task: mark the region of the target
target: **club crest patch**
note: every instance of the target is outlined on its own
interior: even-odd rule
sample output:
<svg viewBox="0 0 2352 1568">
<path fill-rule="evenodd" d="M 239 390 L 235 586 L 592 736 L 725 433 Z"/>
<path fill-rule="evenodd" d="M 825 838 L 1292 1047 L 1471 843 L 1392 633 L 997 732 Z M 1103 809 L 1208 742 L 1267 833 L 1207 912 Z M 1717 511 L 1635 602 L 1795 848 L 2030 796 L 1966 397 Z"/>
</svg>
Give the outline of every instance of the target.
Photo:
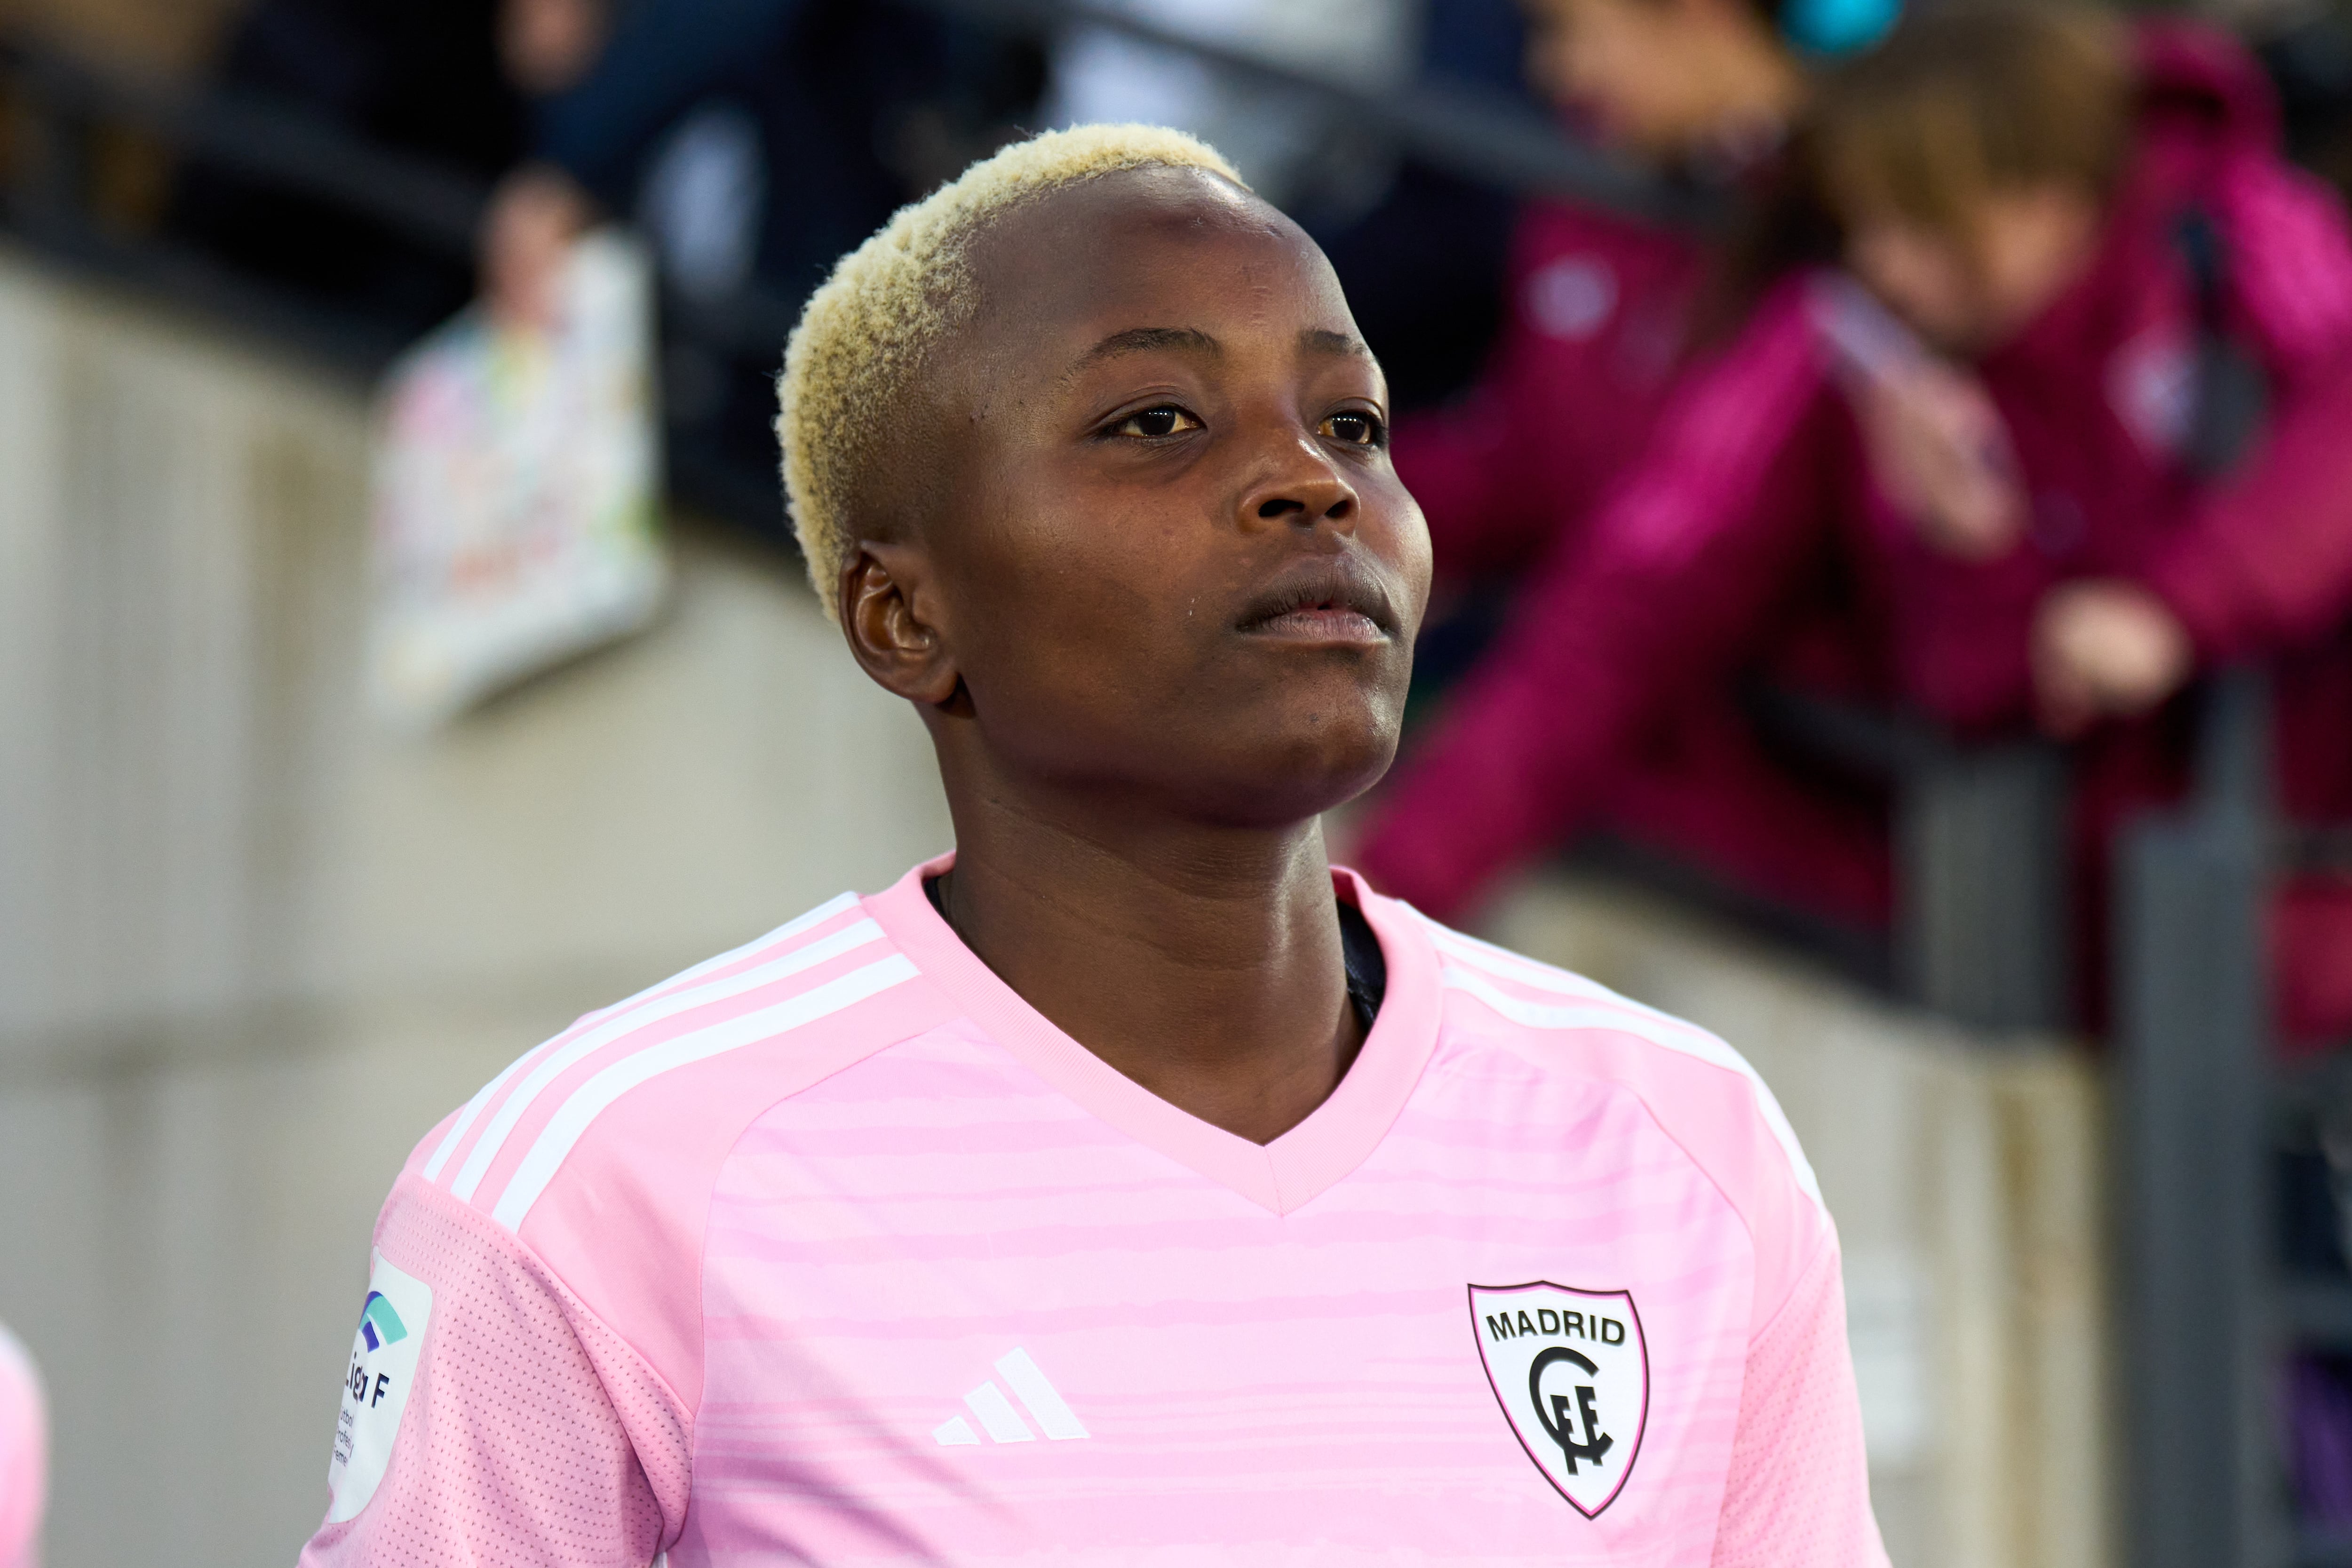
<svg viewBox="0 0 2352 1568">
<path fill-rule="evenodd" d="M 1629 1291 L 1590 1291 L 1538 1281 L 1511 1287 L 1469 1286 L 1469 1304 L 1482 1362 L 1496 1399 L 1526 1452 L 1553 1486 L 1586 1518 L 1596 1517 L 1618 1497 L 1638 1457 L 1646 1421 L 1649 1384 L 1646 1344 Z"/>
</svg>

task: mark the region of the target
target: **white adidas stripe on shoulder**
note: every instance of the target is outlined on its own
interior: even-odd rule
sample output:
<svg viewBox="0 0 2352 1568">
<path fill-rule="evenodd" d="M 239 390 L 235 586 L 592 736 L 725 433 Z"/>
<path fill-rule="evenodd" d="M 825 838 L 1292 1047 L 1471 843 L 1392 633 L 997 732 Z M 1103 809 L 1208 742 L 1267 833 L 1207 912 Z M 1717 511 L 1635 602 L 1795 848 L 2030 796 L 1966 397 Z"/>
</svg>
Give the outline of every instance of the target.
<svg viewBox="0 0 2352 1568">
<path fill-rule="evenodd" d="M 723 967 L 827 921 L 860 903 L 859 894 L 845 891 L 755 939 L 700 963 L 653 984 L 617 1004 L 616 1007 L 628 1007 L 657 994 L 694 982 Z"/>
<path fill-rule="evenodd" d="M 1793 1130 L 1767 1084 L 1739 1052 L 1710 1032 L 1623 996 L 1589 980 L 1460 934 L 1422 916 L 1443 956 L 1443 984 L 1475 997 L 1498 1014 L 1523 1026 L 1545 1029 L 1605 1028 L 1633 1035 L 1664 1047 L 1738 1073 L 1747 1080 L 1759 1114 L 1788 1158 L 1799 1186 L 1818 1204 L 1822 1200 L 1817 1178 Z M 1578 1000 L 1574 1003 L 1549 1004 L 1515 995 L 1494 984 L 1487 974 Z"/>
<path fill-rule="evenodd" d="M 427 1182 L 436 1181 L 444 1165 L 488 1101 L 549 1042 L 542 1042 L 512 1061 L 479 1089 L 462 1108 L 448 1131 L 424 1165 L 423 1175 Z"/>
<path fill-rule="evenodd" d="M 885 938 L 879 925 L 869 918 L 798 947 L 765 963 L 701 985 L 670 991 L 572 1039 L 545 1056 L 500 1106 L 450 1185 L 452 1195 L 469 1202 L 509 1137 L 536 1100 L 565 1072 L 603 1047 L 650 1026 L 705 1005 L 754 991 Z"/>
<path fill-rule="evenodd" d="M 916 977 L 921 972 L 904 953 L 894 953 L 782 1002 L 638 1050 L 609 1065 L 577 1087 L 547 1123 L 516 1169 L 492 1211 L 492 1217 L 510 1231 L 517 1231 L 569 1153 L 600 1114 L 630 1089 L 671 1070 L 782 1035 L 846 1008 Z"/>
<path fill-rule="evenodd" d="M 1628 997 L 1582 975 L 1550 965 L 1441 925 L 1423 917 L 1441 952 L 1454 957 L 1489 973 L 1535 988 L 1628 1008 L 1661 1025 L 1704 1034 L 1696 1025 Z"/>
<path fill-rule="evenodd" d="M 573 1047 L 592 1033 L 601 1036 L 600 1044 L 642 1021 L 652 1021 L 656 1014 L 638 1019 L 634 1010 L 649 1000 L 668 994 L 701 977 L 845 912 L 859 901 L 856 893 L 845 892 L 763 935 L 648 986 L 621 1001 L 591 1013 L 516 1058 L 470 1099 L 422 1170 L 427 1182 L 436 1181 L 466 1132 L 501 1088 L 520 1071 L 536 1062 L 542 1064 L 552 1054 L 566 1053 L 577 1060 Z M 483 1140 L 501 1143 L 512 1123 L 503 1114 Z M 477 1172 L 462 1195 L 469 1197 L 480 1173 Z M 521 1092 L 537 1093 L 528 1083 Z M 516 1107 L 513 1115 L 519 1119 L 522 1107 Z"/>
<path fill-rule="evenodd" d="M 486 1105 L 514 1075 L 544 1051 L 583 1031 L 593 1029 L 659 994 L 690 984 L 698 978 L 842 913 L 859 901 L 856 893 L 845 891 L 757 938 L 656 983 L 619 1001 L 587 1014 L 556 1036 L 531 1047 L 509 1064 L 462 1107 L 459 1115 L 422 1169 L 427 1182 L 437 1180 L 448 1159 Z"/>
</svg>

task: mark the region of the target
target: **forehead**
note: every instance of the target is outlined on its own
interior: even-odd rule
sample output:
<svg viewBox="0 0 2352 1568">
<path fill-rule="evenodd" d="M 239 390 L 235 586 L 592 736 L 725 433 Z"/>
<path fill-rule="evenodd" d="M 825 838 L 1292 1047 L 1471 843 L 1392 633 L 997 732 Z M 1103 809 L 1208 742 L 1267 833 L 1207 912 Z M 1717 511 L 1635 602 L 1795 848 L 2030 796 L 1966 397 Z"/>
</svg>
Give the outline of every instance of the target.
<svg viewBox="0 0 2352 1568">
<path fill-rule="evenodd" d="M 1339 281 L 1320 250 L 1294 223 L 1264 201 L 1203 171 L 1150 168 L 1101 176 L 1060 189 L 999 219 L 972 247 L 971 277 L 981 300 L 971 330 L 984 357 L 1002 365 L 1008 356 L 1061 369 L 1071 353 L 1111 331 L 1139 326 L 1199 328 L 1239 347 L 1258 333 L 1286 347 L 1307 327 L 1353 335 L 1353 325 Z"/>
</svg>

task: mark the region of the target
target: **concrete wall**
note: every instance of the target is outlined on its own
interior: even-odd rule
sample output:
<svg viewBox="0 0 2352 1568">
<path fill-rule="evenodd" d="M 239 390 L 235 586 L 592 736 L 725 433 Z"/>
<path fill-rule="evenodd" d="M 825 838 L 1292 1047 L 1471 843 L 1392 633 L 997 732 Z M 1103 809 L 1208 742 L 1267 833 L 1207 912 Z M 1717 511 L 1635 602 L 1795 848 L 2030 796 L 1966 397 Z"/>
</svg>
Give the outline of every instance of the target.
<svg viewBox="0 0 2352 1568">
<path fill-rule="evenodd" d="M 414 1139 L 509 1058 L 572 1017 L 848 887 L 877 888 L 949 838 L 919 726 L 856 675 L 790 568 L 687 533 L 675 605 L 653 633 L 536 681 L 433 739 L 397 740 L 368 723 L 356 689 L 366 413 L 362 395 L 0 256 L 0 1310 L 46 1363 L 58 1417 L 50 1568 L 288 1563 L 321 1510 L 328 1440 L 375 1205 Z M 1878 1500 L 1901 1568 L 2095 1563 L 2105 1558 L 2092 1084 L 2055 1052 L 1985 1047 L 1884 1009 L 1642 900 L 1594 889 L 1542 887 L 1503 912 L 1501 937 L 1719 1028 L 1758 1060 L 1808 1142 L 1845 1237 Z"/>
<path fill-rule="evenodd" d="M 950 840 L 920 726 L 850 667 L 791 568 L 686 540 L 675 605 L 654 634 L 545 678 L 439 736 L 417 742 L 381 734 L 361 709 L 356 666 L 365 464 L 363 397 L 0 258 L 0 1310 L 44 1361 L 57 1416 L 50 1568 L 288 1563 L 323 1510 L 327 1445 L 374 1210 L 414 1140 L 512 1057 L 572 1018 L 850 887 L 877 887 Z"/>
</svg>

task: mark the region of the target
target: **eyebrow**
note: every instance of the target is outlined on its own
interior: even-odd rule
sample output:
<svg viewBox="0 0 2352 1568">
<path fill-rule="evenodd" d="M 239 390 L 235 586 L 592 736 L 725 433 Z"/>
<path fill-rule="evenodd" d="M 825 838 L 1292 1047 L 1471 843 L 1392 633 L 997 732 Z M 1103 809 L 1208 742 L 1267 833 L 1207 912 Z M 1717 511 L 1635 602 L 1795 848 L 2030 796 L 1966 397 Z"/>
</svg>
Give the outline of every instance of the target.
<svg viewBox="0 0 2352 1568">
<path fill-rule="evenodd" d="M 1168 350 L 1197 353 L 1212 359 L 1222 359 L 1224 346 L 1210 333 L 1192 328 L 1144 327 L 1123 330 L 1103 338 L 1074 363 L 1065 376 L 1073 376 L 1100 363 L 1132 353 Z M 1349 357 L 1376 363 L 1367 344 L 1350 334 L 1322 328 L 1307 328 L 1300 331 L 1297 342 L 1302 352 L 1318 355 Z"/>
<path fill-rule="evenodd" d="M 1313 353 L 1359 358 L 1370 362 L 1374 361 L 1374 357 L 1367 344 L 1352 335 L 1326 329 L 1309 328 L 1301 330 L 1298 340 L 1300 350 Z"/>
<path fill-rule="evenodd" d="M 1198 353 L 1213 359 L 1223 358 L 1223 347 L 1213 336 L 1196 329 L 1183 328 L 1146 327 L 1124 330 L 1102 339 L 1074 363 L 1066 375 L 1074 375 L 1099 363 L 1133 353 L 1162 350 L 1176 350 Z"/>
</svg>

